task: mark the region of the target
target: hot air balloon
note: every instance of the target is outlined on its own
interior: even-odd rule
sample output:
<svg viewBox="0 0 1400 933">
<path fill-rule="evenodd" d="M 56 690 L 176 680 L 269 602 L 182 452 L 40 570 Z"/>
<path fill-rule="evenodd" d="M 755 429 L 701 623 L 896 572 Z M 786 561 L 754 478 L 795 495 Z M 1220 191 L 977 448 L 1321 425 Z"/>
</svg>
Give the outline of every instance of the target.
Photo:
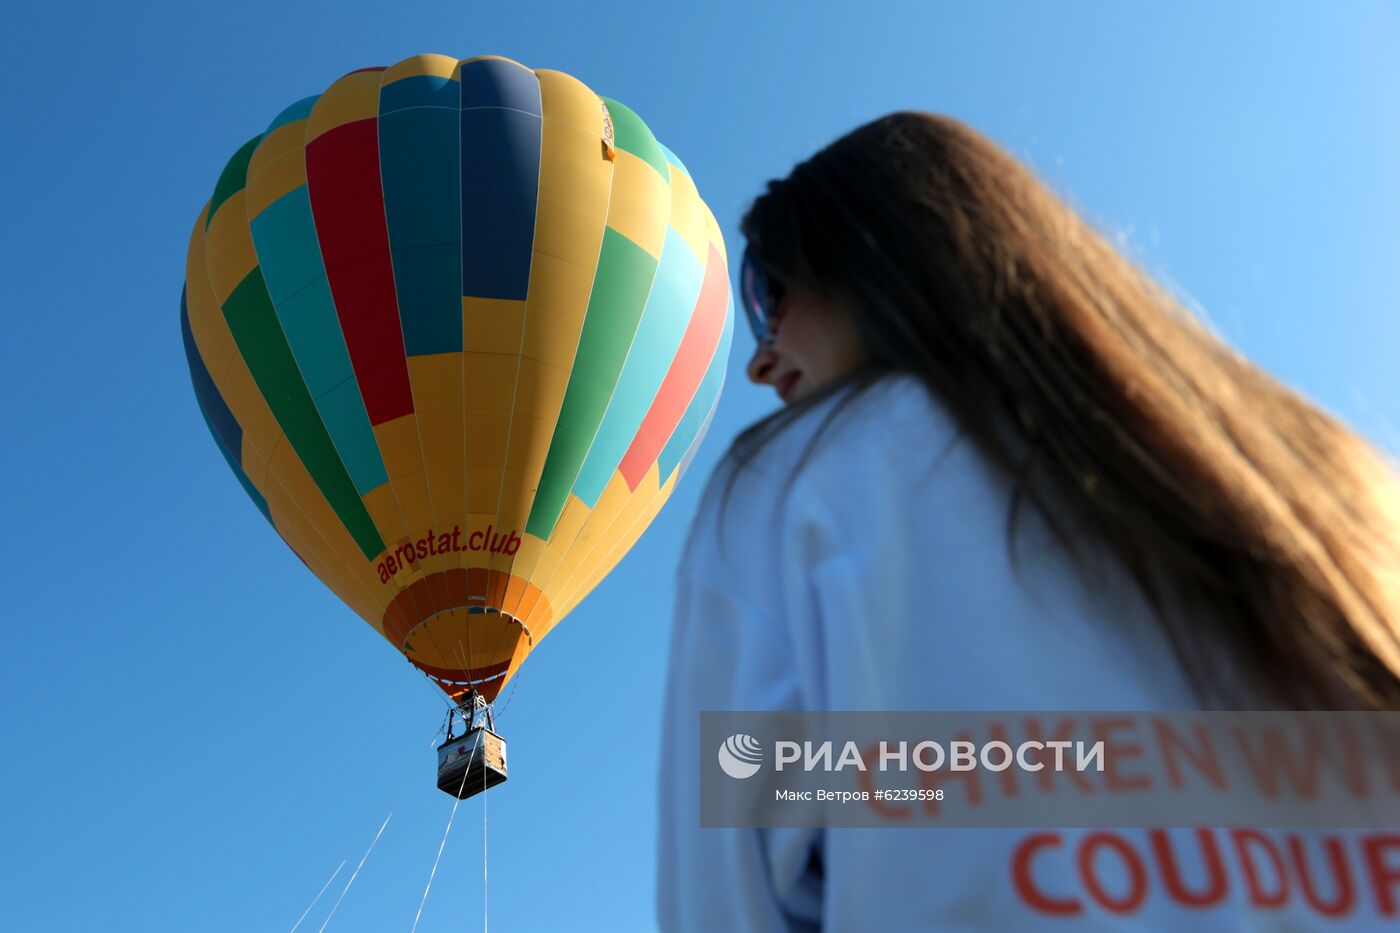
<svg viewBox="0 0 1400 933">
<path fill-rule="evenodd" d="M 229 159 L 191 233 L 180 318 L 194 391 L 211 435 L 250 499 L 310 571 L 458 704 L 477 738 L 492 702 L 535 647 L 624 556 L 666 502 L 703 437 L 721 392 L 734 321 L 723 238 L 687 169 L 632 110 L 559 71 L 533 70 L 506 58 L 421 55 L 386 68 L 361 69 L 285 109 Z M 462 766 L 451 726 L 439 760 Z M 475 780 L 447 788 L 460 796 L 481 789 Z"/>
</svg>

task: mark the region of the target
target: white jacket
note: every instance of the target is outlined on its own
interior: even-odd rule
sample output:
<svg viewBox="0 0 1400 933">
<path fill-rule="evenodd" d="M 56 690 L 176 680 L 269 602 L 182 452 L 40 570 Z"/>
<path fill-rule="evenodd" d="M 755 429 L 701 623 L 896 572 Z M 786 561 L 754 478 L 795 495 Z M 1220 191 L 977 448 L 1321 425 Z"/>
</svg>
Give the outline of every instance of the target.
<svg viewBox="0 0 1400 933">
<path fill-rule="evenodd" d="M 1195 700 L 1143 600 L 1114 561 L 1088 586 L 1073 572 L 1033 510 L 1025 508 L 1017 540 L 1021 575 L 1014 574 L 1006 537 L 1010 486 L 911 377 L 888 378 L 836 416 L 805 466 L 793 476 L 797 462 L 832 403 L 826 401 L 779 435 L 735 481 L 725 508 L 723 479 L 710 483 L 680 564 L 662 745 L 658 912 L 665 930 L 1193 930 L 1400 930 L 1400 833 L 1271 831 L 1245 839 L 1229 830 L 1169 831 L 1170 865 L 1148 830 L 826 829 L 700 829 L 698 807 L 700 710 L 1163 710 L 1196 708 Z"/>
</svg>

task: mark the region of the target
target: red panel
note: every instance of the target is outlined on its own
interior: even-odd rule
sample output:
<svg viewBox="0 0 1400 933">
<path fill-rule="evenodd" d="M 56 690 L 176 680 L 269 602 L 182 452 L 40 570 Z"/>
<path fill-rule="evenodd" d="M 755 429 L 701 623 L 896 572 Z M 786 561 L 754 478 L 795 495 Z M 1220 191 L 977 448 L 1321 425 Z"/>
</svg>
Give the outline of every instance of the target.
<svg viewBox="0 0 1400 933">
<path fill-rule="evenodd" d="M 343 335 L 371 424 L 377 425 L 414 411 L 395 289 L 384 210 L 378 148 L 377 119 L 366 119 L 336 127 L 311 142 L 306 149 L 308 189 L 320 246 Z"/>
<path fill-rule="evenodd" d="M 619 469 L 630 490 L 634 490 L 661 452 L 694 396 L 715 353 L 722 333 L 727 306 L 729 285 L 725 267 L 714 245 L 710 244 L 704 279 L 686 331 L 670 367 L 653 402 L 621 462 Z"/>
</svg>

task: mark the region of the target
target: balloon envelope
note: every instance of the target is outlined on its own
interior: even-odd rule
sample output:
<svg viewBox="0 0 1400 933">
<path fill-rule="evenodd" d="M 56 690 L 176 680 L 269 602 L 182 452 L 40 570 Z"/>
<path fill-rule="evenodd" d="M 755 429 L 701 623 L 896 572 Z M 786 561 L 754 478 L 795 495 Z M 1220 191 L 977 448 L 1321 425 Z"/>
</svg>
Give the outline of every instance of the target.
<svg viewBox="0 0 1400 933">
<path fill-rule="evenodd" d="M 632 111 L 566 75 L 491 56 L 465 60 L 428 54 L 344 76 L 321 94 L 290 105 L 231 158 L 193 228 L 180 319 L 195 392 L 212 436 L 251 500 L 312 572 L 451 696 L 473 687 L 493 699 L 531 650 L 625 554 L 664 504 L 707 428 L 723 382 L 733 320 L 723 237 L 685 168 Z"/>
</svg>

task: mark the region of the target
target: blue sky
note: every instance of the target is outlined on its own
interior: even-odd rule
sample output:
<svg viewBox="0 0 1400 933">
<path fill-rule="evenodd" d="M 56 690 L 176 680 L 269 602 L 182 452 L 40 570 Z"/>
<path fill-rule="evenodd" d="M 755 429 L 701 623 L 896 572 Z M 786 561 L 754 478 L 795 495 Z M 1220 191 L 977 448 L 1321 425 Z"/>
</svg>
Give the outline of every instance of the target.
<svg viewBox="0 0 1400 933">
<path fill-rule="evenodd" d="M 27 4 L 10 12 L 1 44 L 11 77 L 0 158 L 5 282 L 0 374 L 5 398 L 4 538 L 7 644 L 1 656 L 0 925 L 10 929 L 235 931 L 289 928 L 342 860 L 350 860 L 302 929 L 316 929 L 388 812 L 394 815 L 329 928 L 378 931 L 411 925 L 452 805 L 433 785 L 428 744 L 444 708 L 420 676 L 303 569 L 247 501 L 206 432 L 194 400 L 179 338 L 178 305 L 188 232 L 227 157 L 287 103 L 322 89 L 342 73 L 424 52 L 501 55 L 570 73 L 633 108 L 687 165 L 735 250 L 739 214 L 765 181 L 845 130 L 895 108 L 937 109 L 973 123 L 1025 159 L 1151 270 L 1181 288 L 1248 355 L 1394 451 L 1400 406 L 1400 280 L 1393 273 L 1400 234 L 1400 113 L 1392 104 L 1400 79 L 1400 11 L 1384 2 L 1115 4 L 741 2 L 700 4 L 283 3 Z M 510 740 L 511 782 L 459 809 L 419 930 L 473 928 L 483 913 L 483 822 L 489 826 L 489 911 L 498 929 L 645 929 L 652 925 L 656 759 L 673 568 L 704 477 L 732 434 L 776 403 L 741 379 L 750 339 L 738 334 L 722 405 L 692 472 L 636 550 L 532 656 L 499 723 Z M 624 654 L 601 634 L 620 618 L 631 635 Z"/>
</svg>

